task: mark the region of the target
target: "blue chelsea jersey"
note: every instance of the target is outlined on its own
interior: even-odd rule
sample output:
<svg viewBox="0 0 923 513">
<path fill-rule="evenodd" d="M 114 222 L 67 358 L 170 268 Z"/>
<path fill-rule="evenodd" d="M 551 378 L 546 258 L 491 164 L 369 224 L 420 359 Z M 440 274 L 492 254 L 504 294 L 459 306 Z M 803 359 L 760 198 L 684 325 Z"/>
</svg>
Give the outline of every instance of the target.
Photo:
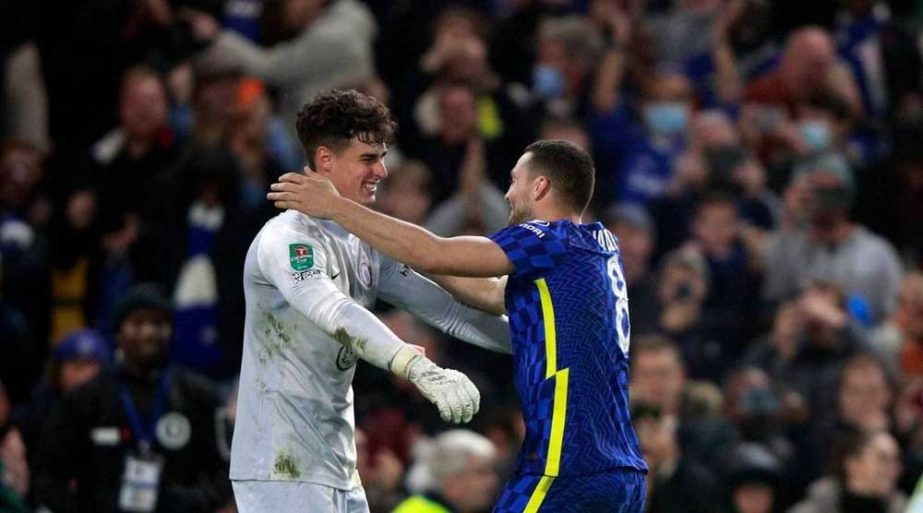
<svg viewBox="0 0 923 513">
<path fill-rule="evenodd" d="M 573 476 L 620 469 L 647 470 L 630 420 L 628 387 L 630 326 L 627 291 L 617 239 L 599 223 L 577 225 L 568 221 L 534 221 L 508 227 L 490 236 L 504 251 L 515 268 L 507 282 L 505 301 L 511 327 L 515 380 L 526 426 L 526 436 L 519 455 L 517 473 L 552 476 Z"/>
</svg>

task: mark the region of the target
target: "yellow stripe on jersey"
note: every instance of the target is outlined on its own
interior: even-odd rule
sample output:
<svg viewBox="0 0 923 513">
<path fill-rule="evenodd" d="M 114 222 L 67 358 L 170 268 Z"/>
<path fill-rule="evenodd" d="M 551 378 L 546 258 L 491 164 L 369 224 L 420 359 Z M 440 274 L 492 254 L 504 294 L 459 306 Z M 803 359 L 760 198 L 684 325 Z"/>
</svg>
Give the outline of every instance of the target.
<svg viewBox="0 0 923 513">
<path fill-rule="evenodd" d="M 524 513 L 536 513 L 544 500 L 551 485 L 555 478 L 547 476 L 543 476 L 537 485 L 530 498 L 523 512 Z"/>
<path fill-rule="evenodd" d="M 559 472 L 566 416 L 569 373 L 569 369 L 564 369 L 555 373 L 555 387 L 551 429 L 545 471 L 545 475 L 550 476 L 557 476 Z"/>
<path fill-rule="evenodd" d="M 541 303 L 544 326 L 546 357 L 546 380 L 557 372 L 556 361 L 556 341 L 555 318 L 554 311 L 549 290 L 545 279 L 542 278 L 535 281 L 538 288 Z"/>
</svg>

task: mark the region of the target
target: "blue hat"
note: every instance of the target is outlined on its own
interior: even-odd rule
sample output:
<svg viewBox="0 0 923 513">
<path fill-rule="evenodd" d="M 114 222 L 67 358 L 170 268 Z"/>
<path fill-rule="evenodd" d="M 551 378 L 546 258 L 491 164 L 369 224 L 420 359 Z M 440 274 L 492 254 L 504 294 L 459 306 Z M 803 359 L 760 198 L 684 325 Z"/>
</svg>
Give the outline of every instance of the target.
<svg viewBox="0 0 923 513">
<path fill-rule="evenodd" d="M 101 335 L 94 330 L 88 329 L 73 332 L 59 342 L 53 353 L 53 361 L 58 364 L 80 359 L 92 360 L 103 364 L 107 362 L 109 358 L 109 350 L 108 345 Z"/>
</svg>

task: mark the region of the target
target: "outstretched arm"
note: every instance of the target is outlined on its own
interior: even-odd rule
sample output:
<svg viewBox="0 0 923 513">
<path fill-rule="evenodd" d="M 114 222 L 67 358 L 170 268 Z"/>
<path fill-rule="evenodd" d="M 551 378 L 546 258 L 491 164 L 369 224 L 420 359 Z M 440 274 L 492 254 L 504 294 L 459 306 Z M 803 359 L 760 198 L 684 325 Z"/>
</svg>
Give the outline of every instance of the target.
<svg viewBox="0 0 923 513">
<path fill-rule="evenodd" d="M 404 264 L 396 262 L 386 257 L 382 257 L 378 294 L 379 298 L 409 312 L 418 318 L 451 336 L 488 350 L 507 353 L 511 352 L 509 325 L 506 318 L 498 312 L 490 312 L 475 305 L 466 306 L 432 281 L 417 273 Z M 489 278 L 459 278 L 476 282 L 494 280 Z"/>
<path fill-rule="evenodd" d="M 447 238 L 439 237 L 421 227 L 381 214 L 340 196 L 330 181 L 309 170 L 307 174 L 289 173 L 282 176 L 279 182 L 272 185 L 272 192 L 267 196 L 278 208 L 298 210 L 310 216 L 331 219 L 379 251 L 426 274 L 483 277 L 495 277 L 510 274 L 514 269 L 505 252 L 495 243 L 486 237 L 466 236 Z"/>
<path fill-rule="evenodd" d="M 505 303 L 505 292 L 507 277 L 493 278 L 477 278 L 443 275 L 434 275 L 430 277 L 443 288 L 453 295 L 459 301 L 474 308 L 497 315 L 506 314 Z"/>
<path fill-rule="evenodd" d="M 416 386 L 424 396 L 438 407 L 443 420 L 455 422 L 468 422 L 479 408 L 480 395 L 476 388 L 465 375 L 457 371 L 441 368 L 401 340 L 370 312 L 340 290 L 327 275 L 327 255 L 322 243 L 307 234 L 291 230 L 265 232 L 257 243 L 256 259 L 262 278 L 275 287 L 292 307 L 316 326 L 364 360 L 408 380 Z M 292 256 L 293 247 L 298 247 L 309 255 L 307 262 L 299 262 Z"/>
</svg>

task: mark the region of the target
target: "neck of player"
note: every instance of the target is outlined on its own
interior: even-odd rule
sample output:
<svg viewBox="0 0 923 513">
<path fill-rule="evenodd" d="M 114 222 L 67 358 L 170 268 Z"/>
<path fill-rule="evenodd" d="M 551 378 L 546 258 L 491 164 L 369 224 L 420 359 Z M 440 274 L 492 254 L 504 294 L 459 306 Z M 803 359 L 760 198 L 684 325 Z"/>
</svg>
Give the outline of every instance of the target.
<svg viewBox="0 0 923 513">
<path fill-rule="evenodd" d="M 539 220 L 551 222 L 562 220 L 566 220 L 576 224 L 583 224 L 583 218 L 582 213 L 575 212 L 570 208 L 564 208 L 549 202 L 548 204 L 536 204 L 534 211 L 535 218 Z"/>
</svg>

